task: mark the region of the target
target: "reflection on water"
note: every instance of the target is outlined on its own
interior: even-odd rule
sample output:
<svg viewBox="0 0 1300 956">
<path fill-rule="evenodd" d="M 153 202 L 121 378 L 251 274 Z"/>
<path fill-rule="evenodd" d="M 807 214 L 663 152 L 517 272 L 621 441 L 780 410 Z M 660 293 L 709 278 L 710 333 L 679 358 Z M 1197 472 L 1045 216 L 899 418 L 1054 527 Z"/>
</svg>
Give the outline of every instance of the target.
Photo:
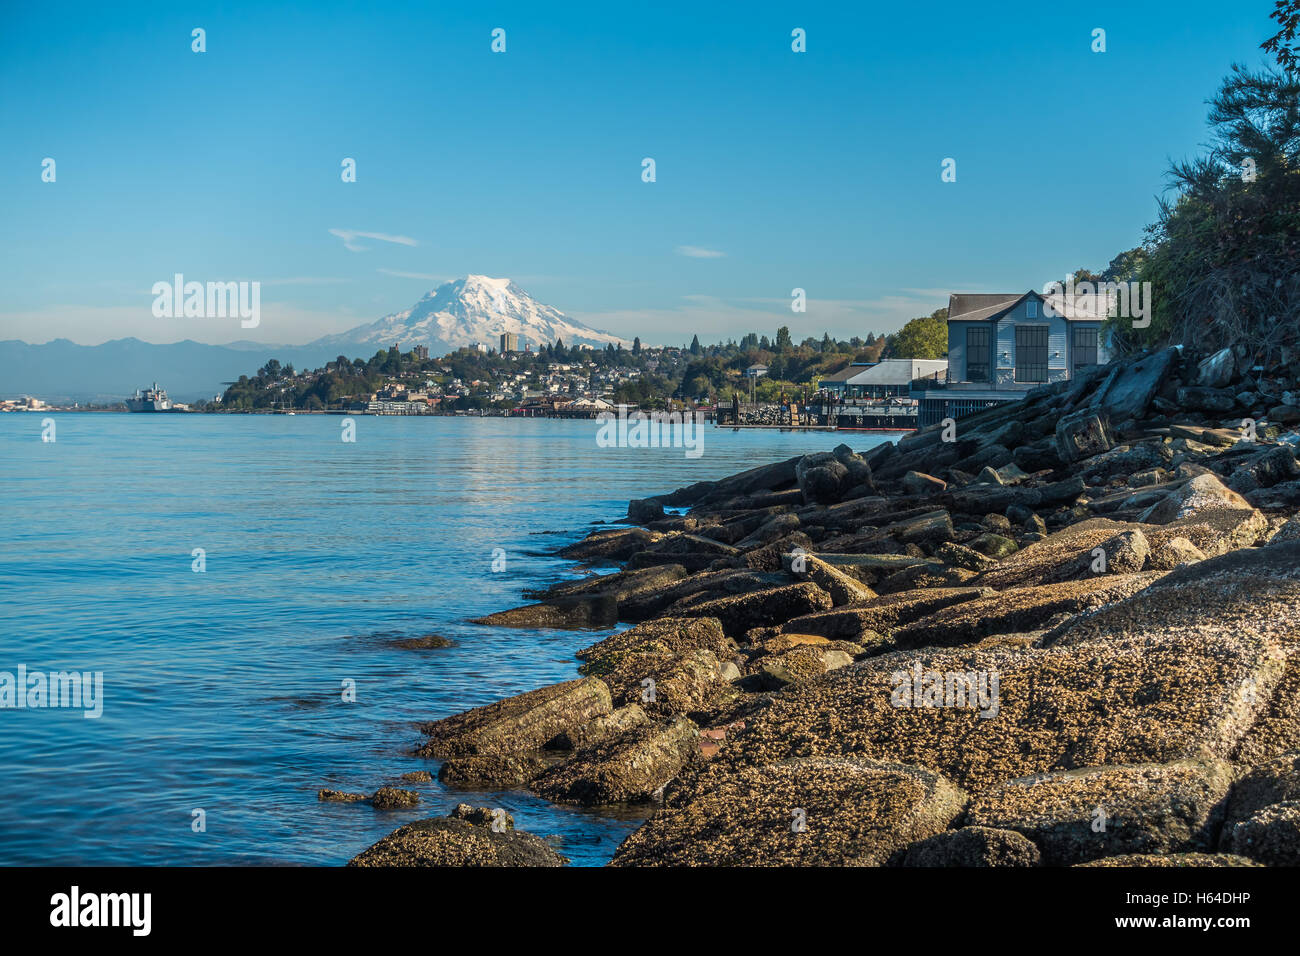
<svg viewBox="0 0 1300 956">
<path fill-rule="evenodd" d="M 625 512 L 626 501 L 846 441 L 859 450 L 885 439 L 878 436 L 707 429 L 702 457 L 690 460 L 678 449 L 598 448 L 595 422 L 358 417 L 356 443 L 341 443 L 337 417 L 58 415 L 57 443 L 40 442 L 40 417 L 15 414 L 0 417 L 0 669 L 104 671 L 104 716 L 92 721 L 69 709 L 0 709 L 0 864 L 340 864 L 398 826 L 467 803 L 506 807 L 521 828 L 546 837 L 577 864 L 603 864 L 645 811 L 557 808 L 524 792 L 462 792 L 434 783 L 402 784 L 423 794 L 420 808 L 387 812 L 315 800 L 318 788 L 369 792 L 411 770 L 437 771 L 437 762 L 409 756 L 421 740 L 414 724 L 577 675 L 574 653 L 603 634 L 509 630 L 469 625 L 467 619 L 523 603 L 521 592 L 575 573 L 546 552 Z M 205 571 L 191 571 L 193 549 L 204 550 Z M 495 548 L 504 550 L 504 571 L 491 571 Z M 193 832 L 196 809 L 204 810 L 206 832 Z M 356 686 L 355 703 L 343 701 L 346 681 Z"/>
</svg>

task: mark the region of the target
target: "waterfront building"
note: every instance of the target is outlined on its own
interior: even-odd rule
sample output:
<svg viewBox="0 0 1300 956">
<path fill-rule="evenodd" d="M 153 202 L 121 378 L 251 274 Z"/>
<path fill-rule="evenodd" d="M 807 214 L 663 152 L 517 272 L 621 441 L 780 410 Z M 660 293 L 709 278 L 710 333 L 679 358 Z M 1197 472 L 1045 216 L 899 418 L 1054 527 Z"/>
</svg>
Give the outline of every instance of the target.
<svg viewBox="0 0 1300 956">
<path fill-rule="evenodd" d="M 1078 369 L 1110 361 L 1100 328 L 1113 303 L 1105 296 L 1076 296 L 1068 307 L 1061 295 L 1045 296 L 1032 290 L 1022 294 L 950 294 L 948 321 L 948 362 L 946 374 L 916 381 L 911 393 L 920 402 L 919 427 L 935 424 L 946 418 L 958 419 L 987 408 L 1023 399 L 1029 391 L 1041 385 L 1071 379 Z"/>
</svg>

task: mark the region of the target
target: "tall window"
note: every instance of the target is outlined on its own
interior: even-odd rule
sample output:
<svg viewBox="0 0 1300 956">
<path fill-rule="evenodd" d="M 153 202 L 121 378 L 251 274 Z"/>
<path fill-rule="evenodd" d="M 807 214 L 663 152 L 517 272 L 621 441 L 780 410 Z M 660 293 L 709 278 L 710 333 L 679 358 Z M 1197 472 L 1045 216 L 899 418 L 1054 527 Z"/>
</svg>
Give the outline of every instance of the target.
<svg viewBox="0 0 1300 956">
<path fill-rule="evenodd" d="M 1094 328 L 1073 328 L 1072 333 L 1072 367 L 1076 369 L 1085 366 L 1096 365 L 1098 361 L 1098 330 Z"/>
<path fill-rule="evenodd" d="M 1037 383 L 1047 382 L 1048 326 L 1042 325 L 1018 325 L 1015 331 L 1015 378 L 1016 382 Z"/>
<path fill-rule="evenodd" d="M 966 362 L 967 380 L 971 382 L 988 382 L 990 378 L 989 358 L 990 354 L 989 344 L 990 340 L 989 336 L 990 330 L 985 326 L 973 326 L 966 329 Z"/>
<path fill-rule="evenodd" d="M 1038 318 L 1038 313 L 1037 308 L 1039 303 L 1034 299 L 1029 299 L 1026 304 L 1026 314 L 1028 318 Z"/>
</svg>

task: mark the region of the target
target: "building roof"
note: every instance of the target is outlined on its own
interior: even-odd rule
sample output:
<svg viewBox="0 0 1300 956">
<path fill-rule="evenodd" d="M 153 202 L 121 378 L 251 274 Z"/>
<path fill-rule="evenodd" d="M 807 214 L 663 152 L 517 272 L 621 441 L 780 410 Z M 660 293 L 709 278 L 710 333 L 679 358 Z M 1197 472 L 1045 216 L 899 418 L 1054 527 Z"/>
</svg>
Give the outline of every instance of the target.
<svg viewBox="0 0 1300 956">
<path fill-rule="evenodd" d="M 849 378 L 859 373 L 874 363 L 851 363 L 851 364 L 836 372 L 818 377 L 819 384 L 844 382 Z"/>
<path fill-rule="evenodd" d="M 1067 302 L 1064 292 L 1048 296 L 1031 289 L 1024 293 L 967 294 L 959 293 L 950 294 L 948 321 L 986 321 L 998 319 L 1028 297 L 1033 296 L 1044 302 L 1051 313 L 1062 315 L 1068 320 L 1083 321 L 1100 321 L 1106 317 L 1110 309 L 1111 297 L 1101 291 L 1095 296 L 1074 295 L 1073 305 Z"/>
<path fill-rule="evenodd" d="M 949 364 L 946 359 L 934 360 L 912 359 L 887 359 L 869 367 L 859 369 L 857 373 L 846 380 L 847 385 L 906 385 L 915 379 L 946 370 Z"/>
<path fill-rule="evenodd" d="M 977 320 L 988 319 L 1001 312 L 1009 310 L 1027 294 L 1009 293 L 981 294 L 972 294 L 952 293 L 949 299 L 948 320 Z"/>
<path fill-rule="evenodd" d="M 1062 315 L 1068 320 L 1091 321 L 1101 321 L 1108 316 L 1111 306 L 1115 303 L 1114 293 L 1108 293 L 1099 289 L 1096 294 L 1091 296 L 1075 295 L 1071 304 L 1064 293 L 1042 296 L 1047 306 L 1053 313 Z"/>
</svg>

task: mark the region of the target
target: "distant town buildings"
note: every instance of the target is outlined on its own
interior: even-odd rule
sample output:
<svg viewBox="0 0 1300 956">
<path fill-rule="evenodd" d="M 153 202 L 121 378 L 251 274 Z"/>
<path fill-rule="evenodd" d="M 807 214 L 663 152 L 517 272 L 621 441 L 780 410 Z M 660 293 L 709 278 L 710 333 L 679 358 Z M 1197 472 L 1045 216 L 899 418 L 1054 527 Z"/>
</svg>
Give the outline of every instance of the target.
<svg viewBox="0 0 1300 956">
<path fill-rule="evenodd" d="M 520 336 L 516 333 L 505 332 L 500 335 L 500 353 L 506 354 L 520 351 Z"/>
<path fill-rule="evenodd" d="M 0 411 L 31 411 L 42 410 L 48 407 L 44 401 L 33 397 L 28 396 L 22 398 L 11 400 L 0 400 Z"/>
</svg>

